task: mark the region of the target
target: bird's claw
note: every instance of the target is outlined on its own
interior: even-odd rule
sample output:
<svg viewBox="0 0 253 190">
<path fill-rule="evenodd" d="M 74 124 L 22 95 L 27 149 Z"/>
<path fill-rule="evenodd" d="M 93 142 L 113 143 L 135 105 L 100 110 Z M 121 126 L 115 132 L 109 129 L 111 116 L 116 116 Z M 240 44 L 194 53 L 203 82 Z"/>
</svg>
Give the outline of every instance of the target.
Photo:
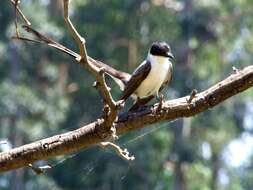
<svg viewBox="0 0 253 190">
<path fill-rule="evenodd" d="M 158 106 L 156 110 L 158 112 L 159 112 L 163 109 L 164 101 L 164 95 L 162 94 L 161 93 L 158 97 L 159 103 L 158 102 Z"/>
<path fill-rule="evenodd" d="M 120 101 L 116 102 L 116 108 L 120 110 L 121 108 L 122 110 L 125 104 L 125 101 L 123 100 L 118 100 Z"/>
</svg>

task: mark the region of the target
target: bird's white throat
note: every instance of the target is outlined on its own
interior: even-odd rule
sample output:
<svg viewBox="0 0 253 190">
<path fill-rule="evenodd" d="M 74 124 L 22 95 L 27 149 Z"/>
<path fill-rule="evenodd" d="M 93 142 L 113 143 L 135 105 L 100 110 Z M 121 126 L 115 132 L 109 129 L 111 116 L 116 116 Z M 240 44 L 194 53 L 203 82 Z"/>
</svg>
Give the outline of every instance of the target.
<svg viewBox="0 0 253 190">
<path fill-rule="evenodd" d="M 154 63 L 163 64 L 168 64 L 166 65 L 171 64 L 168 57 L 160 56 L 156 56 L 149 53 L 147 57 L 147 61 L 148 60 L 152 63 L 150 64 Z"/>
</svg>

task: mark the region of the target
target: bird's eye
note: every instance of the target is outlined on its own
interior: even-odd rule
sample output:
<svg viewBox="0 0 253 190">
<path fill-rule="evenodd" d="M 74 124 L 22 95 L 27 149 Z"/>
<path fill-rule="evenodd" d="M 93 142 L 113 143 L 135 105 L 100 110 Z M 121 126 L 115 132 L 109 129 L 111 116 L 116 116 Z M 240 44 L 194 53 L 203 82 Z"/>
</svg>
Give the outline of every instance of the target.
<svg viewBox="0 0 253 190">
<path fill-rule="evenodd" d="M 166 44 L 165 48 L 168 52 L 169 51 L 171 50 L 169 46 L 167 45 Z"/>
</svg>

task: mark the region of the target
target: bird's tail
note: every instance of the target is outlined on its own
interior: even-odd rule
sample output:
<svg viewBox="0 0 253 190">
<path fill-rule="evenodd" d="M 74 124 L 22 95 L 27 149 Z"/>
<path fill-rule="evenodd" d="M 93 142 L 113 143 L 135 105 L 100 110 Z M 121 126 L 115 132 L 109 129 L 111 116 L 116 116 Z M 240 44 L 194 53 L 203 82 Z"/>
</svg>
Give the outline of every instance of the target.
<svg viewBox="0 0 253 190">
<path fill-rule="evenodd" d="M 115 77 L 110 74 L 106 73 L 107 75 L 111 77 L 118 86 L 119 86 L 121 91 L 123 91 L 125 88 L 125 83 L 120 79 Z"/>
<path fill-rule="evenodd" d="M 104 68 L 106 74 L 111 77 L 120 88 L 123 91 L 127 82 L 128 82 L 131 77 L 131 75 L 125 72 L 117 70 L 112 67 L 97 60 L 95 60 L 89 57 L 88 59 L 96 66 L 99 68 Z"/>
<path fill-rule="evenodd" d="M 132 112 L 135 111 L 144 106 L 155 97 L 152 95 L 141 99 L 137 99 L 134 104 L 134 105 L 128 110 Z"/>
</svg>

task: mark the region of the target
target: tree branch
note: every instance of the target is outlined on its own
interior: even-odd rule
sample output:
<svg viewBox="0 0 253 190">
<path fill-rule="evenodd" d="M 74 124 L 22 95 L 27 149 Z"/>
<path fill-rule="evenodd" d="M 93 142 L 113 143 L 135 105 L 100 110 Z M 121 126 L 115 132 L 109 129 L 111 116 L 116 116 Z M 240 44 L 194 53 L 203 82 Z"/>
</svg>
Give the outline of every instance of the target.
<svg viewBox="0 0 253 190">
<path fill-rule="evenodd" d="M 103 67 L 99 68 L 97 67 L 88 60 L 88 56 L 85 44 L 85 40 L 78 32 L 72 23 L 69 17 L 69 0 L 65 0 L 63 1 L 64 7 L 64 18 L 67 26 L 72 36 L 77 44 L 78 44 L 80 53 L 80 59 L 76 61 L 78 61 L 94 75 L 97 81 L 96 80 L 95 86 L 100 91 L 104 101 L 104 106 L 103 110 L 104 114 L 103 121 L 104 119 L 104 125 L 103 130 L 110 131 L 112 135 L 112 137 L 116 137 L 116 131 L 114 127 L 114 122 L 116 119 L 118 114 L 119 108 L 123 107 L 121 102 L 117 102 L 117 103 L 113 100 L 112 96 L 106 83 L 104 74 L 105 70 Z"/>
<path fill-rule="evenodd" d="M 29 33 L 31 33 L 37 40 L 21 37 L 14 36 L 13 39 L 19 40 L 32 42 L 43 43 L 66 54 L 71 56 L 72 57 L 76 60 L 80 60 L 81 58 L 81 56 L 63 45 L 45 36 L 38 31 L 27 25 L 23 25 L 22 27 Z M 126 80 L 127 81 L 130 77 L 131 75 L 125 72 L 117 70 L 106 64 L 102 62 L 88 56 L 88 59 L 89 63 L 94 65 L 99 68 L 104 68 L 106 73 L 110 74 L 122 80 Z M 76 62 L 79 63 L 81 62 Z"/>
<path fill-rule="evenodd" d="M 85 40 L 79 34 L 71 22 L 68 16 L 68 6 L 69 0 L 64 0 L 64 16 L 68 27 L 72 35 L 79 47 L 80 55 L 53 40 L 46 37 L 39 32 L 30 27 L 27 19 L 17 5 L 17 0 L 11 0 L 18 12 L 26 23 L 24 27 L 26 31 L 31 33 L 37 38 L 36 40 L 23 37 L 16 35 L 15 39 L 24 40 L 34 42 L 42 42 L 73 57 L 82 65 L 90 71 L 96 78 L 97 82 L 97 86 L 101 93 L 104 100 L 104 118 L 99 118 L 93 122 L 76 130 L 37 141 L 11 150 L 6 152 L 0 153 L 0 172 L 9 171 L 9 170 L 24 167 L 31 167 L 33 162 L 64 154 L 75 152 L 80 150 L 102 142 L 101 146 L 111 146 L 115 148 L 117 152 L 127 159 L 130 159 L 128 152 L 108 142 L 103 142 L 112 136 L 110 130 L 113 125 L 117 130 L 117 134 L 123 134 L 129 131 L 139 129 L 147 125 L 163 121 L 168 121 L 183 117 L 190 117 L 206 110 L 220 103 L 226 99 L 247 89 L 253 85 L 253 66 L 247 67 L 240 71 L 238 70 L 226 79 L 206 90 L 200 93 L 192 92 L 190 96 L 168 101 L 164 105 L 160 110 L 158 104 L 143 108 L 134 112 L 121 113 L 118 118 L 118 103 L 113 100 L 104 79 L 104 72 L 112 74 L 122 80 L 129 80 L 130 74 L 116 70 L 109 66 L 88 56 L 86 51 Z"/>
<path fill-rule="evenodd" d="M 19 0 L 10 0 L 12 4 L 13 4 L 15 8 L 15 12 L 16 12 L 18 12 L 23 20 L 26 24 L 27 25 L 31 25 L 30 21 L 28 20 L 21 10 L 18 5 L 20 3 Z M 15 13 L 15 17 L 16 17 L 16 13 Z"/>
<path fill-rule="evenodd" d="M 115 124 L 117 130 L 117 134 L 121 135 L 133 130 L 140 129 L 147 125 L 163 121 L 168 121 L 183 117 L 189 117 L 205 111 L 219 104 L 225 100 L 253 86 L 253 66 L 249 66 L 241 70 L 232 74 L 227 78 L 204 91 L 196 94 L 189 104 L 188 101 L 190 97 L 188 96 L 172 100 L 165 102 L 163 109 L 159 112 L 156 111 L 158 105 L 150 106 L 136 112 L 122 113 L 119 117 Z M 102 137 L 100 131 L 104 124 L 104 119 L 99 119 L 76 130 L 37 141 L 11 150 L 0 154 L 0 172 L 8 171 L 10 170 L 28 166 L 29 164 L 39 160 L 44 160 L 53 157 L 69 153 L 72 153 L 104 141 L 110 136 L 109 132 L 105 133 L 104 132 Z"/>
</svg>

